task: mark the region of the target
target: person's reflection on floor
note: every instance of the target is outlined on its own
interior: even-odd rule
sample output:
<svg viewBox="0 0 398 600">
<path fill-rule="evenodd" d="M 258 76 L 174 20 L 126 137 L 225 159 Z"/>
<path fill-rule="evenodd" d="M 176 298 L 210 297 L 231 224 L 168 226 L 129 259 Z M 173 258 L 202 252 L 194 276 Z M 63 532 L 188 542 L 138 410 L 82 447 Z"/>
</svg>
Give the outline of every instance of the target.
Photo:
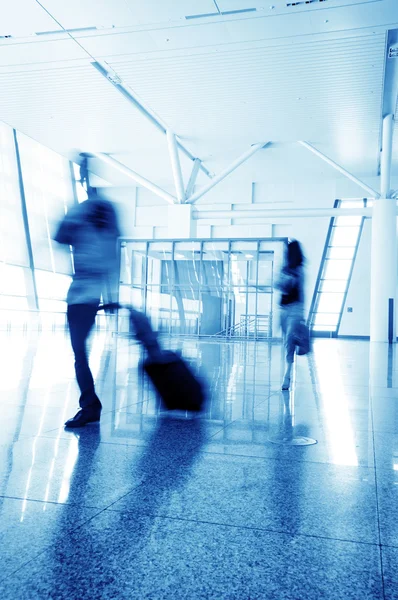
<svg viewBox="0 0 398 600">
<path fill-rule="evenodd" d="M 291 407 L 291 393 L 288 391 L 283 391 L 279 393 L 281 398 L 282 412 L 281 419 L 279 425 L 279 429 L 278 433 L 284 441 L 292 441 L 294 433 L 293 427 Z"/>
<path fill-rule="evenodd" d="M 302 492 L 302 487 L 305 477 L 306 462 L 302 460 L 305 449 L 292 444 L 293 439 L 299 436 L 308 434 L 308 428 L 305 424 L 293 425 L 294 399 L 289 391 L 282 391 L 280 395 L 280 409 L 276 435 L 272 438 L 275 444 L 272 463 L 274 467 L 270 480 L 268 489 L 271 500 L 270 508 L 275 522 L 279 521 L 279 525 L 282 531 L 288 532 L 293 534 L 299 531 L 303 513 L 307 508 L 302 504 L 305 496 Z"/>
<path fill-rule="evenodd" d="M 126 530 L 126 513 L 134 515 L 133 524 L 128 525 L 135 535 L 130 545 L 120 549 L 120 538 L 111 536 L 98 515 L 105 516 L 102 509 L 92 515 L 84 513 L 84 505 L 87 492 L 94 482 L 90 482 L 94 466 L 98 469 L 98 462 L 95 458 L 100 439 L 98 425 L 79 431 L 78 437 L 79 453 L 71 479 L 68 501 L 76 506 L 76 525 L 71 527 L 70 515 L 65 512 L 60 518 L 55 542 L 48 551 L 46 578 L 41 585 L 46 589 L 58 590 L 57 598 L 104 598 L 119 597 L 120 587 L 115 568 L 121 552 L 124 559 L 137 564 L 137 578 L 140 564 L 148 546 L 152 542 L 154 524 L 158 516 L 165 513 L 171 496 L 177 490 L 181 490 L 190 476 L 192 469 L 204 442 L 204 420 L 200 418 L 188 419 L 177 419 L 167 416 L 159 419 L 151 434 L 140 458 L 133 464 L 132 491 L 124 497 L 124 503 L 119 513 L 114 503 L 109 506 L 110 510 L 104 513 L 110 518 L 108 527 L 120 531 L 119 521 L 122 529 Z M 143 482 L 137 485 L 137 474 L 143 477 Z M 111 479 L 112 472 L 105 474 Z"/>
<path fill-rule="evenodd" d="M 92 424 L 89 428 L 72 433 L 73 440 L 77 445 L 76 459 L 74 464 L 72 473 L 70 478 L 68 494 L 64 501 L 71 504 L 77 504 L 81 506 L 87 505 L 86 498 L 87 494 L 90 490 L 91 484 L 90 480 L 95 467 L 96 454 L 100 444 L 101 439 L 100 428 L 100 424 Z"/>
<path fill-rule="evenodd" d="M 301 437 L 306 437 L 309 435 L 310 429 L 306 423 L 293 424 L 295 407 L 294 406 L 294 391 L 287 390 L 279 392 L 280 403 L 279 418 L 275 428 L 275 435 L 271 436 L 274 438 L 275 443 L 280 442 L 282 445 L 286 443 L 286 446 L 296 438 Z M 299 455 L 296 455 L 295 459 L 299 459 Z"/>
</svg>

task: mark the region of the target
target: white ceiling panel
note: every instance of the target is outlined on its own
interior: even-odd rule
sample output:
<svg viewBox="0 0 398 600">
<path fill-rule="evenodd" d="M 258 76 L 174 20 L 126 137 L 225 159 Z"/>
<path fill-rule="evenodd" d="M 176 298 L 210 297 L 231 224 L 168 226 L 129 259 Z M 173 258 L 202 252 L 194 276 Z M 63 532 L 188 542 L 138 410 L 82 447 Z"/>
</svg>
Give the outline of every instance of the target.
<svg viewBox="0 0 398 600">
<path fill-rule="evenodd" d="M 13 36 L 28 36 L 40 31 L 61 29 L 48 14 L 42 9 L 38 3 L 33 0 L 0 0 L 0 36 L 12 35 Z"/>
<path fill-rule="evenodd" d="M 198 155 L 205 159 L 212 154 L 233 156 L 255 141 L 293 141 L 304 138 L 315 143 L 334 144 L 347 148 L 357 163 L 368 151 L 375 157 L 379 135 L 385 36 L 379 35 L 368 37 L 296 44 L 293 50 L 279 47 L 221 51 L 210 54 L 171 57 L 166 54 L 163 59 L 142 58 L 129 62 L 109 61 L 117 73 L 184 139 L 189 140 Z M 366 147 L 370 137 L 373 141 L 371 148 Z"/>
<path fill-rule="evenodd" d="M 106 27 L 128 24 L 133 22 L 133 13 L 129 6 L 130 3 L 125 0 L 86 0 L 68 0 L 68 2 L 61 2 L 58 0 L 41 0 L 46 9 L 67 29 L 91 27 L 91 26 Z"/>
<path fill-rule="evenodd" d="M 185 15 L 195 13 L 199 10 L 202 13 L 215 12 L 215 6 L 213 0 L 111 0 L 68 0 L 68 2 L 61 2 L 57 0 L 42 0 L 45 7 L 67 28 L 77 28 L 95 26 L 115 27 L 156 23 L 165 23 L 181 19 L 185 19 Z"/>
<path fill-rule="evenodd" d="M 232 176 L 232 181 L 277 181 L 289 177 L 314 178 L 335 177 L 335 171 L 294 142 L 305 139 L 361 178 L 377 173 L 384 67 L 385 31 L 398 17 L 398 0 L 344 2 L 345 8 L 331 8 L 342 4 L 342 0 L 330 0 L 330 8 L 291 11 L 284 16 L 269 17 L 270 5 L 283 6 L 279 0 L 265 3 L 260 0 L 219 0 L 220 10 L 259 9 L 254 13 L 186 20 L 186 15 L 213 12 L 216 6 L 212 0 L 71 0 L 67 3 L 56 0 L 43 0 L 47 9 L 68 29 L 91 27 L 108 28 L 74 35 L 79 39 L 34 38 L 30 40 L 6 40 L 0 44 L 0 85 L 8 92 L 0 96 L 0 117 L 11 125 L 58 152 L 70 156 L 76 151 L 105 151 L 149 179 L 168 189 L 173 184 L 165 137 L 103 77 L 89 63 L 93 58 L 110 65 L 132 92 L 165 123 L 174 129 L 180 140 L 213 171 L 218 172 L 257 141 L 281 142 L 255 155 Z M 43 20 L 28 22 L 37 31 L 55 31 L 57 26 L 34 0 L 29 0 L 29 6 L 39 7 Z M 185 183 L 190 175 L 191 162 L 182 156 Z"/>
<path fill-rule="evenodd" d="M 216 46 L 231 43 L 232 39 L 225 24 L 221 22 L 219 23 L 208 23 L 204 26 L 192 25 L 190 24 L 182 28 L 152 30 L 151 35 L 156 42 L 158 47 L 164 50 L 169 50 L 173 49 L 209 46 Z"/>
<path fill-rule="evenodd" d="M 303 11 L 311 11 L 333 9 L 361 4 L 372 3 L 379 3 L 383 0 L 310 0 L 310 3 L 305 0 L 218 0 L 217 3 L 221 12 L 228 11 L 235 11 L 255 8 L 260 12 L 272 16 L 276 14 L 281 14 L 291 13 L 296 14 Z"/>
<path fill-rule="evenodd" d="M 213 0 L 151 0 L 144 2 L 141 0 L 132 0 L 131 5 L 133 13 L 138 15 L 141 23 L 164 23 L 179 20 L 184 20 L 187 15 L 202 13 L 200 14 L 215 12 L 215 6 Z"/>
<path fill-rule="evenodd" d="M 19 73 L 0 75 L 0 85 L 3 90 L 7 87 L 8 93 L 0 96 L 0 113 L 3 120 L 22 132 L 62 154 L 70 156 L 77 151 L 91 151 L 112 153 L 119 161 L 127 157 L 130 166 L 144 176 L 159 182 L 166 177 L 170 180 L 169 158 L 166 139 L 147 119 L 124 99 L 92 66 L 41 71 L 39 76 L 35 73 Z"/>
<path fill-rule="evenodd" d="M 87 59 L 88 55 L 76 42 L 68 37 L 63 39 L 53 40 L 39 40 L 35 39 L 25 42 L 16 42 L 12 40 L 7 40 L 0 44 L 0 67 L 6 66 L 37 65 L 48 63 L 58 64 L 63 61 L 82 59 Z"/>
<path fill-rule="evenodd" d="M 157 45 L 156 39 L 152 36 L 152 32 L 142 31 L 117 33 L 115 30 L 115 33 L 103 34 L 94 34 L 80 38 L 80 42 L 88 52 L 97 58 L 111 56 L 137 54 L 138 53 L 152 52 L 160 49 Z"/>
</svg>

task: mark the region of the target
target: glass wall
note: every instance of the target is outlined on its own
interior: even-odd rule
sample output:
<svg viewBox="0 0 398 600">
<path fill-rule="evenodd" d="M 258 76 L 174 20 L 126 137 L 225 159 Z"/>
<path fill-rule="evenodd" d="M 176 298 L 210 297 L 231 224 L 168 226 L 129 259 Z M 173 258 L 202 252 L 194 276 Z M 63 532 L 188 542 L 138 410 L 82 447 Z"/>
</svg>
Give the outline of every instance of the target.
<svg viewBox="0 0 398 600">
<path fill-rule="evenodd" d="M 43 311 L 65 312 L 65 299 L 67 290 L 71 280 L 72 270 L 72 258 L 70 250 L 58 245 L 53 239 L 57 226 L 68 210 L 74 203 L 71 175 L 70 162 L 63 157 L 28 137 L 21 134 L 17 134 L 23 184 L 35 273 L 37 295 L 38 299 L 38 308 Z"/>
<path fill-rule="evenodd" d="M 228 338 L 271 338 L 273 334 L 273 285 L 275 254 L 283 256 L 283 241 L 263 240 L 228 240 L 142 241 L 124 240 L 121 244 L 121 276 L 120 299 L 146 311 L 151 318 L 154 328 L 166 334 L 213 336 Z"/>
<path fill-rule="evenodd" d="M 67 289 L 71 281 L 72 263 L 70 250 L 62 248 L 52 240 L 58 223 L 75 201 L 71 173 L 71 164 L 68 160 L 24 135 L 17 132 L 4 123 L 0 123 L 0 327 L 4 326 L 4 319 L 15 326 L 27 321 L 27 316 L 38 310 L 64 313 L 66 308 L 65 300 Z"/>
<path fill-rule="evenodd" d="M 321 266 L 310 315 L 310 321 L 312 330 L 320 335 L 324 334 L 334 336 L 338 335 L 339 328 L 343 309 L 350 282 L 351 276 L 365 218 L 361 216 L 340 216 L 332 218 L 326 243 L 325 250 Z M 345 201 L 337 200 L 334 208 L 356 208 L 369 206 L 368 200 L 359 200 Z"/>
<path fill-rule="evenodd" d="M 31 272 L 23 215 L 14 134 L 13 130 L 5 124 L 0 122 L 0 195 L 1 199 L 0 206 L 0 309 L 28 309 L 29 292 L 33 293 L 29 285 L 31 278 Z"/>
</svg>

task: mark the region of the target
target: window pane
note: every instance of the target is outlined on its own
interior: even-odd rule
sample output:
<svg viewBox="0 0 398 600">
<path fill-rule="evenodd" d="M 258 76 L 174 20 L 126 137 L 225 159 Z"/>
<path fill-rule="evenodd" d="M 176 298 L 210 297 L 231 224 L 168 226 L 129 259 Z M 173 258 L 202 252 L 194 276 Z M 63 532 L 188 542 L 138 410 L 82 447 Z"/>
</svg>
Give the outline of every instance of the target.
<svg viewBox="0 0 398 600">
<path fill-rule="evenodd" d="M 187 290 L 191 290 L 193 295 L 185 295 L 185 297 L 194 297 L 195 291 L 199 289 L 200 269 L 200 259 L 201 251 L 199 242 L 177 242 L 174 247 L 174 260 L 173 264 L 174 272 L 174 286 L 184 288 Z"/>
<path fill-rule="evenodd" d="M 324 313 L 328 312 L 333 313 L 340 313 L 344 297 L 344 293 L 322 293 L 318 298 L 317 312 Z"/>
<path fill-rule="evenodd" d="M 315 317 L 314 324 L 317 325 L 322 325 L 322 326 L 326 325 L 333 326 L 331 325 L 337 326 L 339 319 L 339 314 L 321 313 L 317 313 Z"/>
<path fill-rule="evenodd" d="M 318 331 L 333 332 L 337 329 L 336 328 L 333 324 L 332 326 L 328 325 L 314 325 L 312 328 L 313 331 Z"/>
<path fill-rule="evenodd" d="M 320 286 L 320 291 L 323 292 L 333 292 L 337 293 L 341 292 L 345 292 L 347 285 L 347 281 L 345 280 L 322 280 Z"/>
<path fill-rule="evenodd" d="M 34 259 L 36 268 L 62 273 L 72 273 L 71 253 L 60 251 L 59 246 L 52 239 L 60 221 L 74 201 L 69 161 L 60 155 L 22 134 L 18 134 L 18 139 L 29 224 Z"/>
<path fill-rule="evenodd" d="M 0 296 L 0 309 L 15 310 L 15 311 L 20 310 L 28 310 L 28 302 L 26 297 L 6 296 Z"/>
<path fill-rule="evenodd" d="M 343 200 L 340 205 L 342 209 L 343 208 L 360 208 L 364 206 L 363 200 Z"/>
<path fill-rule="evenodd" d="M 39 309 L 42 311 L 56 313 L 65 313 L 67 308 L 67 303 L 57 300 L 39 299 Z"/>
<path fill-rule="evenodd" d="M 348 259 L 352 260 L 354 256 L 355 251 L 355 247 L 330 247 L 327 254 L 327 258 L 332 259 Z"/>
<path fill-rule="evenodd" d="M 336 227 L 359 227 L 361 224 L 362 216 L 348 216 L 346 217 L 337 217 L 334 223 L 335 228 Z"/>
<path fill-rule="evenodd" d="M 0 294 L 15 296 L 26 296 L 25 268 L 2 264 L 0 266 Z"/>
<path fill-rule="evenodd" d="M 351 260 L 343 260 L 333 261 L 327 259 L 325 262 L 325 268 L 323 278 L 326 279 L 348 279 L 350 273 L 352 262 Z"/>
<path fill-rule="evenodd" d="M 66 275 L 37 270 L 35 272 L 38 297 L 42 299 L 60 300 L 64 302 L 72 279 Z"/>
<path fill-rule="evenodd" d="M 0 122 L 0 191 L 1 205 L 0 228 L 0 261 L 23 266 L 28 266 L 29 264 L 20 192 L 14 137 L 12 128 Z"/>
<path fill-rule="evenodd" d="M 355 246 L 358 240 L 359 228 L 357 227 L 334 227 L 333 230 L 333 234 L 332 239 L 330 244 L 332 247 L 337 246 Z"/>
<path fill-rule="evenodd" d="M 223 286 L 228 285 L 229 277 L 229 266 L 228 262 L 229 250 L 229 246 L 228 242 L 205 242 L 203 245 L 202 281 L 202 283 L 206 289 L 214 288 L 219 289 Z"/>
<path fill-rule="evenodd" d="M 76 194 L 78 202 L 80 203 L 86 200 L 87 200 L 88 196 L 87 192 L 82 186 L 79 182 L 76 182 Z"/>
<path fill-rule="evenodd" d="M 157 285 L 169 283 L 172 279 L 171 263 L 172 251 L 172 242 L 151 242 L 148 249 L 147 272 L 147 281 L 148 285 Z"/>
</svg>

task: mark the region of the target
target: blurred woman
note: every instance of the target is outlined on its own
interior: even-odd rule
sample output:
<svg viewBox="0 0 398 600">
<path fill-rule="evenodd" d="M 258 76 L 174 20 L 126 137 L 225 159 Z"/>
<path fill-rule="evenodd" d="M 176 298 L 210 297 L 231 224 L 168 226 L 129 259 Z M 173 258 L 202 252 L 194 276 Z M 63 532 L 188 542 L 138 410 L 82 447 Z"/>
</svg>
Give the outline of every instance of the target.
<svg viewBox="0 0 398 600">
<path fill-rule="evenodd" d="M 54 239 L 58 242 L 73 247 L 74 271 L 73 280 L 67 295 L 67 314 L 72 348 L 74 353 L 76 378 L 81 392 L 79 401 L 80 409 L 75 416 L 64 423 L 68 427 L 82 427 L 88 423 L 100 420 L 102 405 L 96 394 L 92 374 L 89 367 L 86 343 L 93 326 L 101 297 L 107 302 L 115 301 L 115 294 L 117 287 L 117 239 L 120 234 L 115 209 L 110 202 L 99 197 L 95 189 L 89 188 L 87 200 L 69 210 L 62 222 Z"/>
<path fill-rule="evenodd" d="M 294 357 L 296 346 L 295 334 L 301 321 L 304 319 L 304 256 L 300 244 L 296 239 L 288 243 L 285 255 L 285 261 L 278 280 L 275 286 L 282 292 L 280 301 L 281 313 L 281 324 L 286 351 L 286 366 L 282 386 L 282 390 L 288 390 L 290 386 Z"/>
</svg>

